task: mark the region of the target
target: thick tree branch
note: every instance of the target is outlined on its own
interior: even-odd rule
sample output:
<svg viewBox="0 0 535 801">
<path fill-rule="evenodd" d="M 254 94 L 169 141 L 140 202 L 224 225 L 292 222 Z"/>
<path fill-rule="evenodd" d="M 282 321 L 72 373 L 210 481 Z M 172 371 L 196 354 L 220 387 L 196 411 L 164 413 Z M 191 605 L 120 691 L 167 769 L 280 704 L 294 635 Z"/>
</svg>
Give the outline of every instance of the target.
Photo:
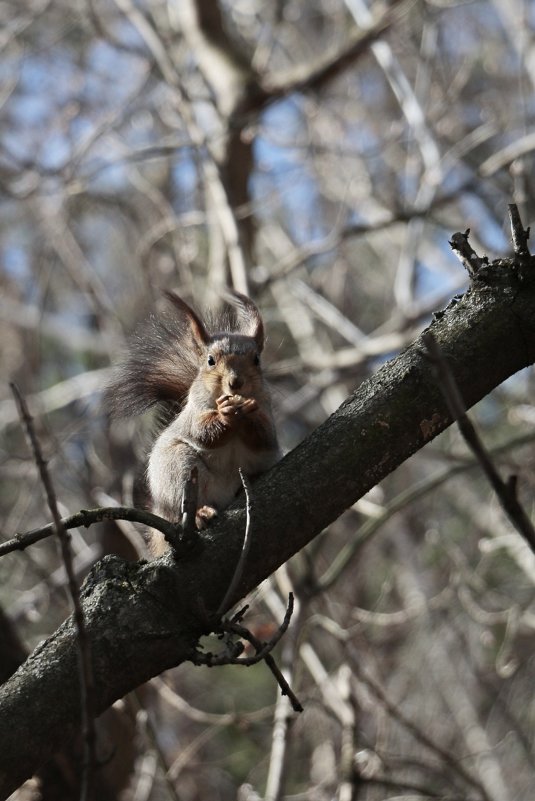
<svg viewBox="0 0 535 801">
<path fill-rule="evenodd" d="M 453 422 L 420 338 L 357 389 L 324 424 L 255 484 L 254 530 L 245 567 L 229 606 L 243 597 L 373 486 Z M 220 607 L 241 555 L 246 514 L 241 500 L 199 538 L 199 547 L 183 554 L 176 562 L 170 554 L 152 562 L 126 563 L 112 556 L 96 565 L 82 588 L 82 602 L 92 647 L 97 712 L 152 676 L 193 657 L 199 636 L 206 631 L 211 614 Z M 515 260 L 503 260 L 487 265 L 474 276 L 472 288 L 437 317 L 429 327 L 451 367 L 467 409 L 512 374 L 535 361 L 535 259 L 524 256 L 521 269 Z M 42 644 L 0 690 L 0 797 L 4 797 L 45 761 L 79 725 L 79 681 L 76 666 L 76 630 L 70 619 Z"/>
</svg>

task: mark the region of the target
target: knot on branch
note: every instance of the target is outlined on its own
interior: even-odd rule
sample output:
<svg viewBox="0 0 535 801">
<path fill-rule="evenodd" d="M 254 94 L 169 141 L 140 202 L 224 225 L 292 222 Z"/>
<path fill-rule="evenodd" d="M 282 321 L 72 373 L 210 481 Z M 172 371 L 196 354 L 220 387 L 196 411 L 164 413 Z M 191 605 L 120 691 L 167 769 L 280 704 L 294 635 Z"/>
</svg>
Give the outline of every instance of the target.
<svg viewBox="0 0 535 801">
<path fill-rule="evenodd" d="M 460 232 L 454 233 L 449 243 L 452 249 L 467 271 L 472 279 L 475 277 L 483 266 L 488 264 L 488 258 L 479 256 L 471 246 L 468 241 L 470 230 L 469 228 L 464 232 Z"/>
<path fill-rule="evenodd" d="M 513 248 L 515 255 L 521 259 L 531 256 L 528 246 L 528 242 L 530 235 L 530 226 L 526 229 L 523 228 L 518 209 L 517 204 L 509 204 L 508 208 L 511 228 Z"/>
<path fill-rule="evenodd" d="M 472 281 L 481 281 L 487 283 L 495 283 L 500 276 L 504 277 L 503 268 L 508 268 L 514 270 L 521 281 L 527 277 L 526 268 L 531 270 L 530 276 L 535 275 L 535 259 L 531 256 L 528 246 L 530 228 L 524 229 L 522 225 L 518 208 L 516 204 L 509 204 L 509 214 L 514 255 L 513 259 L 496 259 L 491 265 L 487 256 L 479 256 L 469 243 L 470 229 L 454 233 L 449 243 L 452 249 L 467 271 Z"/>
</svg>

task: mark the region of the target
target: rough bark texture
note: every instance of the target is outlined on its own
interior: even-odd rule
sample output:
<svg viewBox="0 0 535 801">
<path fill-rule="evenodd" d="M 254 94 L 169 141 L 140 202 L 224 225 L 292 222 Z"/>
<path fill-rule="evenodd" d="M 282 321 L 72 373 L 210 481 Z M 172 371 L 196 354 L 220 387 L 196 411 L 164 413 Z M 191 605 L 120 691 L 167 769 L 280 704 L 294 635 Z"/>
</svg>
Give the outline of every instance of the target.
<svg viewBox="0 0 535 801">
<path fill-rule="evenodd" d="M 359 387 L 326 422 L 255 485 L 252 545 L 234 603 L 306 544 L 357 499 L 452 422 L 420 339 Z M 207 611 L 217 609 L 231 578 L 240 553 L 245 521 L 243 505 L 236 504 L 202 537 L 192 551 L 175 563 L 169 555 L 151 563 L 128 563 L 110 556 L 96 566 L 83 587 L 83 603 L 92 644 L 98 712 L 150 677 L 191 658 L 199 636 L 210 627 Z M 471 406 L 512 374 L 535 361 L 535 259 L 529 259 L 520 266 L 503 260 L 481 269 L 471 290 L 437 316 L 430 328 L 450 363 L 467 407 Z M 70 619 L 39 647 L 0 690 L 0 797 L 4 798 L 70 737 L 79 723 L 79 694 L 75 631 Z"/>
</svg>

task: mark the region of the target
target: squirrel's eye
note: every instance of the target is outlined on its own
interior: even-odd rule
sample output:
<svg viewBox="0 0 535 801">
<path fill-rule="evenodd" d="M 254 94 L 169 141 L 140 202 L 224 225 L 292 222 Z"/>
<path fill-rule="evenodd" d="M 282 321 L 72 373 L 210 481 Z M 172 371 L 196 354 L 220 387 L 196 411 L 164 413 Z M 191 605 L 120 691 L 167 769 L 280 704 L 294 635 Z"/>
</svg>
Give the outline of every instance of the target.
<svg viewBox="0 0 535 801">
<path fill-rule="evenodd" d="M 260 356 L 257 354 L 255 354 L 254 359 L 254 363 L 257 367 L 260 363 Z"/>
<path fill-rule="evenodd" d="M 215 358 L 210 354 L 209 356 L 208 354 L 207 362 L 209 366 L 214 366 L 216 362 L 215 363 Z"/>
</svg>

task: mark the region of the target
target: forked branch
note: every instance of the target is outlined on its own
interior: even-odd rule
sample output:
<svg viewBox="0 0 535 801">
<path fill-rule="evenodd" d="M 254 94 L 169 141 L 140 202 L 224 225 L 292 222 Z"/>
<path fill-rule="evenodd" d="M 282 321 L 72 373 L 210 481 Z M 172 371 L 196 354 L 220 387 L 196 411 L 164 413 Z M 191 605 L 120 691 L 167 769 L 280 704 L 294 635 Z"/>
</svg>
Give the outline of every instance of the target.
<svg viewBox="0 0 535 801">
<path fill-rule="evenodd" d="M 289 626 L 294 606 L 294 595 L 290 592 L 286 611 L 283 621 L 272 637 L 267 641 L 260 641 L 249 629 L 242 625 L 243 617 L 249 606 L 243 607 L 238 613 L 229 620 L 222 619 L 214 628 L 214 632 L 225 644 L 224 650 L 218 653 L 197 651 L 193 660 L 194 664 L 211 667 L 231 664 L 249 667 L 261 661 L 265 661 L 281 688 L 282 694 L 288 696 L 293 709 L 297 712 L 302 712 L 303 708 L 272 656 L 272 652 Z M 255 650 L 255 654 L 247 657 L 240 656 L 244 651 L 243 640 L 250 643 Z"/>
</svg>

